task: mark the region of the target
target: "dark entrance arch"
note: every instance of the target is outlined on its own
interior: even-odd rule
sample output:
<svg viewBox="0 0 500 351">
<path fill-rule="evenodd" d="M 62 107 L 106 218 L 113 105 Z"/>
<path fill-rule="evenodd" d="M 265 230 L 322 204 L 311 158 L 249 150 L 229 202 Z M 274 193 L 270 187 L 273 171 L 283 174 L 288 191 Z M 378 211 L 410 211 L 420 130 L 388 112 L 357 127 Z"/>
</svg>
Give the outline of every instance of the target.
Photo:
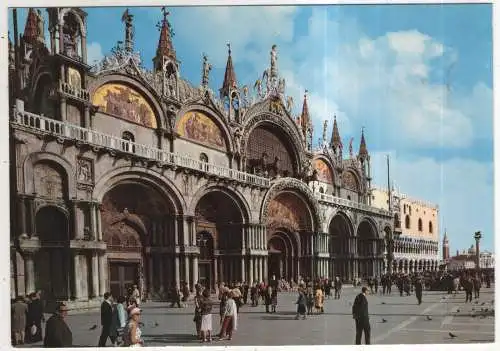
<svg viewBox="0 0 500 351">
<path fill-rule="evenodd" d="M 350 220 L 345 213 L 340 212 L 335 215 L 329 225 L 329 233 L 331 237 L 329 250 L 331 258 L 331 263 L 330 272 L 334 272 L 330 278 L 338 276 L 345 281 L 351 281 L 354 276 L 354 267 L 351 253 L 353 253 L 353 228 Z"/>
<path fill-rule="evenodd" d="M 162 298 L 167 290 L 175 282 L 175 258 L 173 253 L 162 253 L 161 247 L 175 247 L 175 211 L 172 202 L 162 195 L 161 191 L 151 186 L 133 181 L 125 181 L 114 186 L 103 197 L 101 215 L 102 219 L 103 239 L 107 244 L 109 287 L 111 293 L 115 296 L 124 295 L 134 285 L 138 285 L 140 290 L 153 298 Z"/>
<path fill-rule="evenodd" d="M 359 262 L 358 265 L 358 271 L 359 277 L 364 278 L 373 277 L 379 274 L 377 264 L 377 260 L 376 256 L 379 254 L 379 245 L 376 230 L 373 224 L 365 220 L 359 224 L 357 231 L 357 241 Z"/>
<path fill-rule="evenodd" d="M 69 235 L 69 227 L 68 219 L 65 213 L 57 207 L 52 206 L 48 206 L 40 209 L 36 214 L 35 220 L 36 228 L 36 232 L 40 239 L 41 247 L 36 256 L 35 273 L 35 286 L 37 290 L 41 290 L 47 300 L 68 300 L 70 297 L 70 274 Z"/>
<path fill-rule="evenodd" d="M 213 290 L 218 281 L 229 282 L 242 281 L 242 260 L 240 255 L 234 255 L 234 252 L 241 251 L 242 245 L 244 215 L 238 201 L 232 195 L 219 190 L 213 190 L 202 196 L 198 202 L 195 209 L 195 218 L 196 232 L 200 237 L 201 241 L 197 241 L 197 244 L 200 248 L 200 255 L 198 265 L 198 276 L 193 277 L 195 281 L 203 277 L 204 281 L 208 278 Z M 203 247 L 210 244 L 211 246 Z"/>
<path fill-rule="evenodd" d="M 209 231 L 203 230 L 197 234 L 196 242 L 200 250 L 199 261 L 199 272 L 198 283 L 203 286 L 210 289 L 215 284 L 214 277 L 213 261 L 214 257 L 214 243 L 213 236 Z"/>
<path fill-rule="evenodd" d="M 289 281 L 294 278 L 296 268 L 294 268 L 294 258 L 297 257 L 298 253 L 296 240 L 285 230 L 277 230 L 271 237 L 268 242 L 268 269 L 269 279 L 272 279 L 273 275 L 277 279 L 283 278 Z"/>
</svg>

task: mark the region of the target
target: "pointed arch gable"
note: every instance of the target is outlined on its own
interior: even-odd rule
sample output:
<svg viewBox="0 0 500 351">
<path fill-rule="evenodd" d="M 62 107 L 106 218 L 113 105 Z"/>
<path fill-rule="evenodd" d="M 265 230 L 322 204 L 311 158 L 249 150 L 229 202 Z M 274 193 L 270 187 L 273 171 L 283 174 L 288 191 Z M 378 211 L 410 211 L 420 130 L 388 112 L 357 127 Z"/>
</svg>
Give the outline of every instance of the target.
<svg viewBox="0 0 500 351">
<path fill-rule="evenodd" d="M 362 185 L 361 178 L 357 170 L 352 167 L 348 167 L 343 171 L 341 176 L 342 178 L 342 187 L 353 191 L 360 192 L 362 191 Z M 354 180 L 355 184 L 352 183 L 352 180 Z"/>
<path fill-rule="evenodd" d="M 161 106 L 161 99 L 155 91 L 137 79 L 115 72 L 109 72 L 97 76 L 97 78 L 90 81 L 88 90 L 92 101 L 94 101 L 96 92 L 102 87 L 112 84 L 124 85 L 124 86 L 129 87 L 142 97 L 151 109 L 154 115 L 155 122 L 154 129 L 165 129 L 167 124 L 164 119 L 165 114 Z"/>
<path fill-rule="evenodd" d="M 183 137 L 191 141 L 197 141 L 205 145 L 215 147 L 231 153 L 234 151 L 232 143 L 231 132 L 223 117 L 216 111 L 200 103 L 193 103 L 182 107 L 177 113 L 175 124 L 175 131 Z M 208 119 L 207 124 L 213 123 L 217 127 L 224 144 L 221 148 L 212 143 L 201 140 L 196 140 L 195 138 L 184 136 L 185 132 L 184 128 L 185 121 L 183 120 L 189 118 L 189 113 L 199 113 L 202 119 Z M 179 128 L 183 128 L 182 132 L 179 132 Z"/>
</svg>

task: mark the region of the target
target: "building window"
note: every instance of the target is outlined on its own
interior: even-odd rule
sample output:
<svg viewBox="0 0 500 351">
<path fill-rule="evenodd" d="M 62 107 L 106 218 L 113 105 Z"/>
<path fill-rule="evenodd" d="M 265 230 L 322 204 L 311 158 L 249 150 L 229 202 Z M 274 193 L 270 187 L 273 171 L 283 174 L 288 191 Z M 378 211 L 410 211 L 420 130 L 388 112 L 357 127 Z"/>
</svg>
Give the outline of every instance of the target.
<svg viewBox="0 0 500 351">
<path fill-rule="evenodd" d="M 324 191 L 323 187 L 320 187 L 319 190 L 319 192 L 323 194 L 324 192 Z"/>
<path fill-rule="evenodd" d="M 399 215 L 397 214 L 395 214 L 394 223 L 395 228 L 400 228 L 401 224 L 400 222 Z"/>
<path fill-rule="evenodd" d="M 199 158 L 201 162 L 206 162 L 207 164 L 209 160 L 207 155 L 205 153 L 201 153 Z"/>
<path fill-rule="evenodd" d="M 433 231 L 433 226 L 431 221 L 429 221 L 429 233 L 431 233 L 432 235 Z"/>
<path fill-rule="evenodd" d="M 122 133 L 122 139 L 126 142 L 122 142 L 122 149 L 127 152 L 135 152 L 135 145 L 131 144 L 135 142 L 135 140 L 134 135 L 130 132 L 126 131 Z"/>
<path fill-rule="evenodd" d="M 405 220 L 405 227 L 406 229 L 410 229 L 410 216 L 408 215 L 406 215 Z"/>
<path fill-rule="evenodd" d="M 420 232 L 423 231 L 423 227 L 422 220 L 423 219 L 419 218 L 418 223 L 418 229 Z"/>
<path fill-rule="evenodd" d="M 351 196 L 349 194 L 347 197 L 348 200 L 351 200 Z"/>
</svg>

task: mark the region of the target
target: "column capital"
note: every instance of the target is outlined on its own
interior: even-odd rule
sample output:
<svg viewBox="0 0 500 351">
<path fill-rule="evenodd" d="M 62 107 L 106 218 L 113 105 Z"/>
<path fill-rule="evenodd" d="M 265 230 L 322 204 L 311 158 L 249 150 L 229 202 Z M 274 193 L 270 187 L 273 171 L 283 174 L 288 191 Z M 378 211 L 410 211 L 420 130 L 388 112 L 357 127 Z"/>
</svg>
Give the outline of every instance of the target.
<svg viewBox="0 0 500 351">
<path fill-rule="evenodd" d="M 40 240 L 39 238 L 34 236 L 30 237 L 29 237 L 22 235 L 19 239 L 19 248 L 23 256 L 31 256 L 35 254 L 41 247 Z"/>
</svg>

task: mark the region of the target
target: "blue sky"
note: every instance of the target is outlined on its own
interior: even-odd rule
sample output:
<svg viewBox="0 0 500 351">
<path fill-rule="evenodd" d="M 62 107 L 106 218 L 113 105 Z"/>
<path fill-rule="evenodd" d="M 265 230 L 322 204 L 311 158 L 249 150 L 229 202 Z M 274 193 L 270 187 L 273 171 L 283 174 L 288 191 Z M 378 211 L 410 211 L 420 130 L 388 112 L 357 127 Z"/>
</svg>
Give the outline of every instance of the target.
<svg viewBox="0 0 500 351">
<path fill-rule="evenodd" d="M 202 53 L 206 53 L 213 67 L 210 78 L 210 87 L 216 92 L 222 83 L 227 53 L 226 42 L 231 43 L 238 83 L 252 85 L 269 65 L 269 52 L 273 44 L 278 44 L 278 63 L 280 72 L 287 80 L 287 93 L 296 100 L 295 113 L 299 113 L 304 89 L 309 90 L 309 105 L 315 128 L 314 144 L 321 135 L 323 120 L 329 120 L 328 135 L 332 128 L 333 114 L 337 115 L 341 135 L 346 146 L 352 136 L 357 150 L 363 125 L 372 161 L 374 184 L 386 185 L 385 155 L 391 154 L 391 174 L 401 191 L 417 198 L 439 204 L 441 237 L 446 227 L 453 251 L 471 246 L 474 231 L 483 230 L 483 248 L 494 251 L 493 210 L 492 16 L 489 4 L 426 5 L 380 5 L 209 7 L 170 7 L 170 20 L 176 33 L 173 40 L 181 66 L 181 75 L 196 85 L 200 84 Z M 102 58 L 125 35 L 120 16 L 126 8 L 110 7 L 106 8 L 88 8 L 88 41 L 89 63 Z M 135 17 L 135 49 L 141 52 L 144 66 L 151 68 L 159 35 L 155 25 L 161 18 L 160 8 L 155 7 L 130 8 Z M 26 10 L 20 10 L 18 14 L 21 32 L 25 22 Z M 12 17 L 8 18 L 12 34 Z"/>
</svg>

